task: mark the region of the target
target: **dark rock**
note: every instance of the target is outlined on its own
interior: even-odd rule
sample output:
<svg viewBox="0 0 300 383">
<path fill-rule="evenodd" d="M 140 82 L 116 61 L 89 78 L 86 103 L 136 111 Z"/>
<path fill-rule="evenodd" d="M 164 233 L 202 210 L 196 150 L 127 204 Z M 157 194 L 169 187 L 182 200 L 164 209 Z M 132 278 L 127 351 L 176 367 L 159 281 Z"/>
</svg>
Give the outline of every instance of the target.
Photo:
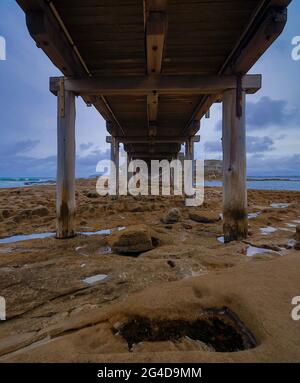
<svg viewBox="0 0 300 383">
<path fill-rule="evenodd" d="M 119 253 L 141 253 L 153 249 L 157 243 L 155 239 L 154 239 L 148 226 L 142 224 L 138 225 L 131 226 L 123 230 L 115 232 L 107 238 L 108 243 L 114 252 Z"/>
<path fill-rule="evenodd" d="M 189 214 L 189 218 L 194 221 L 200 223 L 208 224 L 209 223 L 215 223 L 219 221 L 220 221 L 221 217 L 217 214 L 208 212 L 203 212 L 205 213 L 191 213 Z"/>
<path fill-rule="evenodd" d="M 95 191 L 90 191 L 85 195 L 89 198 L 98 198 L 99 196 L 99 194 Z"/>
<path fill-rule="evenodd" d="M 294 247 L 295 250 L 300 250 L 300 241 L 297 241 Z"/>
<path fill-rule="evenodd" d="M 166 224 L 172 224 L 178 222 L 181 218 L 181 214 L 180 210 L 176 208 L 173 208 L 169 210 L 166 215 L 162 218 L 162 222 Z"/>
<path fill-rule="evenodd" d="M 176 267 L 176 263 L 172 260 L 168 260 L 167 263 L 171 268 L 175 268 Z"/>
</svg>

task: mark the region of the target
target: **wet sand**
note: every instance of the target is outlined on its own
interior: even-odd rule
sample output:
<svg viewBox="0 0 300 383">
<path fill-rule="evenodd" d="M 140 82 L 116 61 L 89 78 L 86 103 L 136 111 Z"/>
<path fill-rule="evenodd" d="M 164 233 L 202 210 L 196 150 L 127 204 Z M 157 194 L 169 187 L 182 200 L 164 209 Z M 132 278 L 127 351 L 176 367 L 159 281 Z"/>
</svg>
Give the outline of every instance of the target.
<svg viewBox="0 0 300 383">
<path fill-rule="evenodd" d="M 181 197 L 107 197 L 97 197 L 94 192 L 95 180 L 79 180 L 77 184 L 77 208 L 76 229 L 83 234 L 68 240 L 57 240 L 53 237 L 0 244 L 0 295 L 7 299 L 7 321 L 0 322 L 0 361 L 36 362 L 137 361 L 169 361 L 204 362 L 241 361 L 300 362 L 300 321 L 291 320 L 292 298 L 300 294 L 300 252 L 294 249 L 296 225 L 300 224 L 300 192 L 249 190 L 249 237 L 245 242 L 222 243 L 222 220 L 212 223 L 202 223 L 190 218 L 190 213 L 218 217 L 222 211 L 222 190 L 218 188 L 206 188 L 205 204 L 197 208 L 186 208 Z M 131 350 L 118 330 L 133 318 L 140 317 L 148 320 L 177 321 L 194 321 L 209 309 L 219 309 L 228 307 L 255 337 L 256 347 L 238 352 L 216 352 L 213 348 L 186 337 L 175 339 L 139 342 Z M 0 189 L 0 238 L 23 234 L 55 233 L 55 186 L 45 185 L 18 189 Z M 128 227 L 141 224 L 147 225 L 156 239 L 153 249 L 139 254 L 119 255 L 111 250 L 107 230 L 91 236 L 92 232 Z M 161 218 L 173 207 L 180 209 L 181 217 L 178 222 L 171 224 L 162 223 Z"/>
</svg>

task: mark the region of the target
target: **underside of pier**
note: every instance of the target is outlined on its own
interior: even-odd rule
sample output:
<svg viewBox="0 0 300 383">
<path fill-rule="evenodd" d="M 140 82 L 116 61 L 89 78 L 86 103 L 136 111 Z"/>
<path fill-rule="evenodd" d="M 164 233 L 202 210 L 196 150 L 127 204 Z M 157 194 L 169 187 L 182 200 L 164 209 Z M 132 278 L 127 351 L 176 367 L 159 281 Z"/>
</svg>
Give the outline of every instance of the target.
<svg viewBox="0 0 300 383">
<path fill-rule="evenodd" d="M 58 172 L 57 187 L 58 237 L 63 238 L 74 236 L 73 219 L 75 212 L 75 170 L 75 96 L 81 96 L 87 104 L 94 106 L 106 121 L 107 130 L 111 137 L 112 152 L 116 153 L 122 142 L 129 158 L 150 159 L 175 159 L 184 143 L 187 147 L 187 158 L 193 159 L 193 143 L 199 139 L 196 135 L 200 128 L 200 121 L 208 112 L 213 103 L 223 101 L 224 224 L 225 241 L 247 237 L 247 216 L 245 126 L 245 96 L 261 89 L 261 75 L 247 75 L 250 69 L 282 32 L 287 20 L 287 10 L 290 0 L 130 0 L 16 0 L 26 14 L 26 21 L 29 32 L 36 43 L 62 72 L 63 77 L 50 79 L 50 90 L 58 97 Z"/>
</svg>

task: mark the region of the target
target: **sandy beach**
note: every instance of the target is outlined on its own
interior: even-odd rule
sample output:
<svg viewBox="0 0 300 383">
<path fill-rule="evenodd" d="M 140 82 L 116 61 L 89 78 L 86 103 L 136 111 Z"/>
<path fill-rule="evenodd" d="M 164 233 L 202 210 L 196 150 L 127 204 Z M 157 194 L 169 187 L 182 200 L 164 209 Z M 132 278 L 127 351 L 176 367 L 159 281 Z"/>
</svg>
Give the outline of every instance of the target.
<svg viewBox="0 0 300 383">
<path fill-rule="evenodd" d="M 300 322 L 292 319 L 292 298 L 300 293 L 300 270 L 299 246 L 296 241 L 296 227 L 300 222 L 300 192 L 249 190 L 249 236 L 247 240 L 222 244 L 222 188 L 206 188 L 204 205 L 196 208 L 186 208 L 182 197 L 99 197 L 95 192 L 95 180 L 77 180 L 76 190 L 77 208 L 76 229 L 79 234 L 73 239 L 57 240 L 52 235 L 55 231 L 55 185 L 48 185 L 0 190 L 0 295 L 6 298 L 7 320 L 0 323 L 0 362 L 119 362 L 123 361 L 208 362 L 300 362 Z M 230 331 L 235 327 L 242 345 L 240 350 L 219 351 L 217 341 L 201 340 L 185 329 L 193 323 L 198 326 L 210 323 L 213 332 L 220 325 L 231 340 Z M 46 237 L 22 241 L 23 237 L 7 238 L 11 236 L 37 234 L 46 233 Z M 138 333 L 138 325 L 150 327 L 148 336 Z M 248 334 L 254 343 L 250 345 L 244 340 Z"/>
</svg>

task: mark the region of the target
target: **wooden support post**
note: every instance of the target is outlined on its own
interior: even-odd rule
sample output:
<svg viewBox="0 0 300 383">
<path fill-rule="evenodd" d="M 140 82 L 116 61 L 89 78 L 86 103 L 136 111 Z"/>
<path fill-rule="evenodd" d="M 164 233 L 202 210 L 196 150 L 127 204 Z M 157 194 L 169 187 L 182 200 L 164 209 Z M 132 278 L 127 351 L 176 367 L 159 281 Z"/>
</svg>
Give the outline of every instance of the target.
<svg viewBox="0 0 300 383">
<path fill-rule="evenodd" d="M 73 237 L 75 236 L 74 226 L 75 208 L 75 96 L 73 92 L 64 90 L 64 79 L 62 78 L 60 82 L 60 89 L 57 96 L 58 104 L 57 140 L 57 194 L 56 198 L 57 218 L 57 238 L 61 239 Z"/>
<path fill-rule="evenodd" d="M 194 160 L 194 141 L 192 136 L 186 140 L 185 149 L 185 159 L 188 160 Z"/>
<path fill-rule="evenodd" d="M 245 91 L 239 86 L 236 90 L 228 90 L 224 92 L 223 99 L 223 136 L 222 140 L 223 148 L 223 199 L 224 239 L 226 243 L 234 240 L 241 240 L 246 238 L 248 233 L 247 204 L 246 166 L 246 149 L 245 126 Z"/>
<path fill-rule="evenodd" d="M 111 141 L 111 161 L 115 164 L 116 172 L 116 193 L 118 196 L 119 192 L 119 141 L 116 137 L 112 136 Z"/>
</svg>

